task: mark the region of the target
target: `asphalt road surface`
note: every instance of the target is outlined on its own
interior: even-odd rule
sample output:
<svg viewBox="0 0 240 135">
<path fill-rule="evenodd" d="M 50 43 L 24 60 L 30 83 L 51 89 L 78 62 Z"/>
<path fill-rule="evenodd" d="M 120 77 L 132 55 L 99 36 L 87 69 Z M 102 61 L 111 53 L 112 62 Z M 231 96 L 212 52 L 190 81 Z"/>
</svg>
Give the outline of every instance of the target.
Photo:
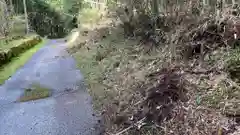
<svg viewBox="0 0 240 135">
<path fill-rule="evenodd" d="M 39 50 L 31 59 L 0 87 L 0 135 L 98 135 L 102 132 L 100 117 L 97 117 L 92 109 L 91 98 L 85 88 L 82 75 L 77 68 L 74 60 L 66 51 L 66 45 L 63 40 L 49 40 L 44 47 Z M 51 89 L 52 95 L 48 98 L 20 103 L 15 101 L 23 94 L 25 89 L 31 87 L 32 84 L 38 84 Z"/>
</svg>

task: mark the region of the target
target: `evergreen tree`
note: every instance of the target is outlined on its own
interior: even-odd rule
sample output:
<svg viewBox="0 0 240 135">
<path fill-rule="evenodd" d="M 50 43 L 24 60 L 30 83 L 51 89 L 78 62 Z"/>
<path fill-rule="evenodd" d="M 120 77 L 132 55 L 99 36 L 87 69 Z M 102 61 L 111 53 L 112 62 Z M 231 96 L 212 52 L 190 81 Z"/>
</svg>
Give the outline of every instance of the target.
<svg viewBox="0 0 240 135">
<path fill-rule="evenodd" d="M 46 36 L 50 38 L 61 38 L 65 36 L 73 27 L 73 25 L 71 24 L 73 17 L 62 14 L 61 14 L 58 12 L 47 3 L 43 0 L 27 0 L 26 3 L 27 1 L 28 20 L 31 28 L 36 31 L 36 33 L 40 35 L 41 36 Z M 13 0 L 13 4 L 15 8 L 14 8 L 16 13 L 24 13 L 24 11 L 23 6 L 19 6 L 24 4 L 22 2 L 21 0 Z"/>
</svg>

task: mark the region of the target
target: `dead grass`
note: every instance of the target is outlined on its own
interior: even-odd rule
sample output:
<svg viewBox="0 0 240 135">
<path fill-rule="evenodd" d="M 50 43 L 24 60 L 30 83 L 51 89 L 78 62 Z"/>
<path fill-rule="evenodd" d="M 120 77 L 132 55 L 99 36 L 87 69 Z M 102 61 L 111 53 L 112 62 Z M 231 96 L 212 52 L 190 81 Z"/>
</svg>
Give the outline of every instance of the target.
<svg viewBox="0 0 240 135">
<path fill-rule="evenodd" d="M 238 83 L 231 79 L 226 69 L 230 54 L 230 48 L 217 48 L 216 51 L 208 52 L 204 57 L 202 61 L 197 58 L 190 59 L 187 61 L 172 60 L 169 46 L 162 45 L 157 47 L 146 44 L 140 44 L 139 39 L 130 40 L 124 39 L 121 28 L 109 27 L 86 32 L 88 38 L 81 44 L 70 49 L 77 61 L 79 66 L 85 77 L 89 90 L 93 96 L 96 109 L 101 110 L 105 120 L 106 130 L 108 134 L 116 133 L 116 135 L 124 134 L 128 135 L 137 134 L 148 135 L 163 134 L 170 135 L 192 134 L 203 135 L 210 134 L 214 135 L 237 134 L 238 122 L 236 115 L 239 109 L 239 88 Z M 176 74 L 178 79 L 170 78 Z M 180 85 L 181 81 L 188 85 Z M 177 69 L 176 71 L 169 73 L 173 69 Z M 163 87 L 168 85 L 172 87 Z M 102 33 L 101 31 L 108 31 Z"/>
<path fill-rule="evenodd" d="M 51 90 L 38 84 L 34 84 L 32 85 L 31 86 L 31 87 L 27 89 L 25 89 L 24 94 L 17 100 L 20 102 L 25 102 L 33 100 L 41 99 L 49 97 L 51 94 Z"/>
<path fill-rule="evenodd" d="M 110 35 L 109 36 L 108 30 L 107 30 L 103 28 L 101 29 L 93 32 L 89 32 L 89 35 L 93 34 L 95 35 L 91 35 L 95 37 L 95 41 L 90 40 L 84 44 L 79 44 L 79 47 L 75 47 L 74 48 L 75 51 L 78 48 L 82 51 L 77 51 L 74 55 L 78 63 L 78 65 L 81 70 L 85 76 L 86 80 L 89 85 L 89 89 L 90 89 L 93 96 L 97 101 L 95 102 L 98 107 L 102 106 L 102 100 L 105 99 L 106 101 L 111 99 L 111 94 L 108 93 L 113 93 L 105 88 L 109 86 L 104 83 L 105 78 L 107 78 L 107 74 L 112 70 L 116 70 L 120 64 L 124 64 L 128 62 L 129 58 L 128 56 L 124 55 L 124 49 L 128 47 L 132 47 L 132 45 L 136 44 L 136 41 L 131 41 L 127 43 L 129 44 L 125 44 L 125 39 L 121 36 L 121 32 L 117 32 Z M 94 36 L 99 34 L 107 36 L 105 37 L 107 38 L 100 37 L 96 37 Z M 100 32 L 105 31 L 102 33 Z"/>
</svg>

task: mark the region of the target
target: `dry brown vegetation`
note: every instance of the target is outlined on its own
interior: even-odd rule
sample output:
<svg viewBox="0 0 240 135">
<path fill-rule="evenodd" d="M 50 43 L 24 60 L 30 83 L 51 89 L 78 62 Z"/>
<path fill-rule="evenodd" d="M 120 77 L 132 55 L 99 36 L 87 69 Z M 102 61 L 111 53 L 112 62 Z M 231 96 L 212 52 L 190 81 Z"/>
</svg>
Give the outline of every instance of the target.
<svg viewBox="0 0 240 135">
<path fill-rule="evenodd" d="M 78 61 L 81 69 L 85 76 L 88 87 L 95 100 L 95 105 L 102 113 L 106 127 L 106 134 L 128 134 L 132 135 L 143 134 L 153 134 L 180 135 L 184 134 L 211 135 L 236 135 L 240 134 L 240 102 L 239 69 L 238 65 L 240 60 L 238 41 L 233 35 L 239 31 L 238 23 L 239 17 L 233 14 L 232 8 L 221 8 L 221 17 L 207 9 L 199 9 L 199 14 L 193 14 L 193 10 L 183 11 L 186 7 L 180 12 L 172 10 L 173 5 L 169 7 L 170 13 L 165 13 L 153 21 L 149 14 L 142 15 L 143 11 L 132 17 L 132 19 L 121 19 L 121 15 L 122 11 L 118 11 L 119 18 L 123 21 L 122 26 L 117 23 L 107 23 L 104 27 L 98 28 L 92 31 L 83 32 L 82 36 L 86 34 L 89 38 L 81 42 L 81 44 L 70 49 Z M 194 8 L 194 4 L 190 2 L 189 6 Z"/>
</svg>

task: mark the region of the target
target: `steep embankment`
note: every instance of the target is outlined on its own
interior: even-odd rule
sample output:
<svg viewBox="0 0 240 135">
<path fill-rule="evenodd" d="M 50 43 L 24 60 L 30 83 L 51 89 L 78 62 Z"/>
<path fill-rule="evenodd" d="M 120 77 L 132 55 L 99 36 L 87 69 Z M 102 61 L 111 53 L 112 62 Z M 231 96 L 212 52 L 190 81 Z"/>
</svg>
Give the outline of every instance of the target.
<svg viewBox="0 0 240 135">
<path fill-rule="evenodd" d="M 126 39 L 122 28 L 110 23 L 103 27 L 92 30 L 86 30 L 81 33 L 78 43 L 70 51 L 75 57 L 81 70 L 86 78 L 89 90 L 94 98 L 96 108 L 103 112 L 107 129 L 107 132 L 121 134 L 125 133 L 134 134 L 193 134 L 239 134 L 239 83 L 237 74 L 238 70 L 237 64 L 239 61 L 238 49 L 234 48 L 231 43 L 233 34 L 228 31 L 218 31 L 222 26 L 211 22 L 211 19 L 201 20 L 197 20 L 193 18 L 186 20 L 192 22 L 192 25 L 186 26 L 184 24 L 175 26 L 173 17 L 165 20 L 169 26 L 164 26 L 173 28 L 172 31 L 159 31 L 161 32 L 156 39 L 166 39 L 163 40 L 141 40 L 137 38 L 133 39 Z M 227 28 L 232 27 L 231 23 L 228 23 Z M 154 41 L 159 41 L 160 43 L 156 45 Z M 203 50 L 201 53 L 201 46 Z"/>
</svg>

